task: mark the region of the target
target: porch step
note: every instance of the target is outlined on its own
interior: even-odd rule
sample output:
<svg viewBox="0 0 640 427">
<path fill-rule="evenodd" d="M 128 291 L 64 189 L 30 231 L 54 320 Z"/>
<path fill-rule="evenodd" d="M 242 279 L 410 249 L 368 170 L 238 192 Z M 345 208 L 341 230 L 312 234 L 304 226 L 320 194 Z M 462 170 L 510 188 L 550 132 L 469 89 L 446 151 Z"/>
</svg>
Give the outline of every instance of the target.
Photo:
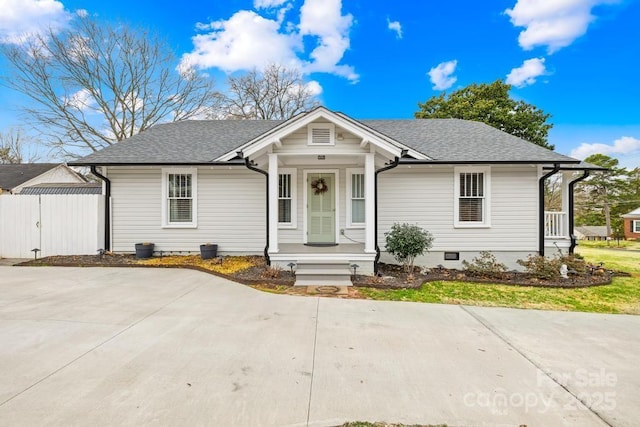
<svg viewBox="0 0 640 427">
<path fill-rule="evenodd" d="M 348 263 L 341 261 L 321 260 L 323 261 L 309 261 L 299 262 L 296 267 L 296 279 L 295 286 L 351 286 L 351 271 Z"/>
</svg>

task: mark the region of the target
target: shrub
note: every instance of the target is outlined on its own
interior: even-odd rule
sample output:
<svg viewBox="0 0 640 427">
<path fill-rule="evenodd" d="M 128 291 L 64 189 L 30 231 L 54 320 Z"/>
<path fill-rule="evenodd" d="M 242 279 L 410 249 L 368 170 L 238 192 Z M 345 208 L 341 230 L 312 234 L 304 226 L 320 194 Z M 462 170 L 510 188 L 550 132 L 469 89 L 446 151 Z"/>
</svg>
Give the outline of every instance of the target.
<svg viewBox="0 0 640 427">
<path fill-rule="evenodd" d="M 403 264 L 405 272 L 411 274 L 413 273 L 415 257 L 419 256 L 429 251 L 432 246 L 434 238 L 431 233 L 423 229 L 417 225 L 412 225 L 405 223 L 402 224 L 394 223 L 390 231 L 385 233 L 386 243 L 385 249 L 400 263 Z"/>
<path fill-rule="evenodd" d="M 481 251 L 479 257 L 474 257 L 471 262 L 464 260 L 462 261 L 463 268 L 468 275 L 473 276 L 481 276 L 495 278 L 502 278 L 507 269 L 506 265 L 498 262 L 495 256 L 491 252 L 485 251 Z"/>
<path fill-rule="evenodd" d="M 525 267 L 527 273 L 535 277 L 548 280 L 560 278 L 560 269 L 563 264 L 567 265 L 568 270 L 575 272 L 575 274 L 582 275 L 587 273 L 588 267 L 584 260 L 579 257 L 572 255 L 565 255 L 549 258 L 538 255 L 531 255 L 525 260 L 517 260 L 517 263 Z"/>
</svg>

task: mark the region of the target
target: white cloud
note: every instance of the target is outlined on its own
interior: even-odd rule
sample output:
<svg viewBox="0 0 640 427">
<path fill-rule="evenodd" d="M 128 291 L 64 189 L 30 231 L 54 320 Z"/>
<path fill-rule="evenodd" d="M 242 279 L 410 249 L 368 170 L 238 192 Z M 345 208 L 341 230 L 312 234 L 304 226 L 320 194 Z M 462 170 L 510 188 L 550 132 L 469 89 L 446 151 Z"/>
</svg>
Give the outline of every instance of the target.
<svg viewBox="0 0 640 427">
<path fill-rule="evenodd" d="M 593 154 L 602 154 L 615 156 L 618 155 L 636 155 L 640 156 L 640 139 L 628 136 L 624 136 L 614 141 L 611 145 L 600 143 L 583 143 L 578 147 L 571 151 L 570 156 L 580 159 L 583 159 Z"/>
<path fill-rule="evenodd" d="M 265 18 L 252 11 L 243 10 L 236 13 L 228 20 L 215 21 L 209 24 L 200 24 L 196 27 L 201 30 L 209 30 L 208 33 L 195 35 L 192 39 L 195 50 L 182 56 L 181 67 L 190 66 L 202 69 L 217 67 L 227 72 L 264 67 L 268 63 L 274 62 L 291 67 L 300 67 L 301 63 L 295 54 L 302 47 L 300 38 L 293 34 L 279 33 L 280 26 L 277 21 Z"/>
<path fill-rule="evenodd" d="M 545 64 L 545 58 L 533 58 L 524 61 L 521 67 L 512 69 L 510 73 L 507 76 L 506 83 L 518 87 L 522 87 L 534 84 L 536 82 L 536 78 L 546 74 Z"/>
<path fill-rule="evenodd" d="M 0 42 L 5 43 L 20 44 L 24 42 L 34 35 L 45 34 L 50 30 L 58 31 L 65 27 L 72 18 L 72 14 L 65 10 L 64 6 L 61 2 L 54 0 L 0 0 Z"/>
<path fill-rule="evenodd" d="M 255 9 L 267 9 L 276 8 L 284 4 L 287 0 L 254 0 L 253 4 Z"/>
<path fill-rule="evenodd" d="M 317 37 L 317 46 L 309 55 L 312 60 L 305 67 L 308 72 L 325 72 L 340 75 L 356 83 L 359 77 L 351 66 L 338 64 L 345 52 L 350 46 L 349 32 L 354 18 L 349 14 L 343 16 L 341 12 L 342 6 L 342 0 L 305 0 L 300 10 L 300 18 L 299 31 L 302 36 L 312 36 Z"/>
<path fill-rule="evenodd" d="M 438 90 L 444 90 L 449 88 L 457 81 L 457 77 L 451 75 L 455 72 L 457 64 L 457 60 L 453 60 L 451 61 L 443 62 L 432 68 L 427 74 L 428 74 L 433 85 L 433 89 Z"/>
<path fill-rule="evenodd" d="M 342 0 L 306 0 L 300 9 L 300 23 L 296 25 L 290 22 L 284 22 L 284 16 L 293 8 L 290 3 L 279 10 L 275 20 L 264 16 L 255 11 L 243 10 L 237 12 L 227 20 L 220 20 L 205 24 L 197 24 L 196 28 L 204 33 L 192 37 L 194 48 L 192 52 L 183 55 L 180 68 L 185 69 L 191 66 L 199 69 L 218 68 L 228 72 L 261 68 L 268 63 L 276 63 L 289 67 L 300 68 L 305 74 L 320 72 L 340 75 L 354 82 L 359 78 L 352 66 L 339 64 L 350 45 L 349 32 L 354 18 L 350 14 L 342 15 Z M 278 7 L 287 2 L 278 0 L 254 0 L 255 8 Z M 305 52 L 304 38 L 307 46 L 312 45 L 309 41 L 316 42 L 309 52 Z"/>
<path fill-rule="evenodd" d="M 315 97 L 320 95 L 323 91 L 323 89 L 319 82 L 318 82 L 314 80 L 307 82 L 305 86 L 306 86 L 307 90 Z"/>
<path fill-rule="evenodd" d="M 395 32 L 396 34 L 396 38 L 398 39 L 402 39 L 402 27 L 400 22 L 398 21 L 391 21 L 387 18 L 388 29 Z"/>
<path fill-rule="evenodd" d="M 69 107 L 74 108 L 81 111 L 88 112 L 95 109 L 97 105 L 93 97 L 88 89 L 81 89 L 69 96 L 63 99 L 64 104 Z"/>
<path fill-rule="evenodd" d="M 595 18 L 591 13 L 592 8 L 601 4 L 614 3 L 616 0 L 551 0 L 547 1 L 535 0 L 517 0 L 513 9 L 506 9 L 505 12 L 511 19 L 512 24 L 517 27 L 524 27 L 518 38 L 520 46 L 525 50 L 529 50 L 537 46 L 546 46 L 550 54 L 571 44 L 575 40 L 586 33 L 588 26 Z"/>
</svg>

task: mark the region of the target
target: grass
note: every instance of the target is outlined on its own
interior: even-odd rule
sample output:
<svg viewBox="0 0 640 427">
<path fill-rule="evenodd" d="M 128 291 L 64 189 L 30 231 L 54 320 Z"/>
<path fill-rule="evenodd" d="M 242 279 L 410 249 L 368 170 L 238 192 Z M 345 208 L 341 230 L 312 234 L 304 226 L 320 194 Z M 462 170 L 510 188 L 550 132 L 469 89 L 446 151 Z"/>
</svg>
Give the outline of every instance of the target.
<svg viewBox="0 0 640 427">
<path fill-rule="evenodd" d="M 588 261 L 592 263 L 604 262 L 605 268 L 631 273 L 632 277 L 616 277 L 610 285 L 576 289 L 544 288 L 459 282 L 428 282 L 418 289 L 384 290 L 365 288 L 359 289 L 360 294 L 371 299 L 490 306 L 590 312 L 640 314 L 640 252 L 628 252 L 596 247 L 581 246 L 578 251 Z"/>
<path fill-rule="evenodd" d="M 142 265 L 157 266 L 195 266 L 210 271 L 222 274 L 229 275 L 256 265 L 261 262 L 261 258 L 253 256 L 242 256 L 230 257 L 226 259 L 218 258 L 203 260 L 200 255 L 179 255 L 177 256 L 172 256 L 156 257 L 138 260 L 137 263 Z"/>
<path fill-rule="evenodd" d="M 617 249 L 636 250 L 640 250 L 640 240 L 626 240 L 596 241 L 580 240 L 578 248 L 602 248 Z"/>
</svg>

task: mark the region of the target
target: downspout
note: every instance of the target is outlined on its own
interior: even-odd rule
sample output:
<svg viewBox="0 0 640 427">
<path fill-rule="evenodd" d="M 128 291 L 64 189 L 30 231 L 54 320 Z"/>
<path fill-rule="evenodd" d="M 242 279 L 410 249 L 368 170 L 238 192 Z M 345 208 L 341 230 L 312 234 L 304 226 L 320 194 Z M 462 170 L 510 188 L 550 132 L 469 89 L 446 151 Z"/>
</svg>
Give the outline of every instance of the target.
<svg viewBox="0 0 640 427">
<path fill-rule="evenodd" d="M 544 256 L 545 232 L 545 225 L 544 220 L 545 214 L 544 191 L 544 183 L 547 178 L 557 173 L 560 169 L 560 164 L 555 163 L 552 171 L 542 176 L 539 180 L 539 251 L 538 249 L 539 255 Z"/>
<path fill-rule="evenodd" d="M 386 166 L 380 169 L 375 171 L 374 178 L 374 236 L 375 248 L 376 254 L 374 262 L 374 273 L 378 273 L 378 266 L 379 260 L 381 255 L 380 250 L 378 243 L 378 175 L 383 172 L 397 167 L 401 158 L 396 156 L 392 162 Z M 407 150 L 403 150 L 401 156 L 405 155 Z"/>
<path fill-rule="evenodd" d="M 104 251 L 111 251 L 110 230 L 110 208 L 111 186 L 111 181 L 96 170 L 95 164 L 90 166 L 91 173 L 105 182 L 105 203 L 104 224 L 105 228 L 104 233 Z"/>
<path fill-rule="evenodd" d="M 267 265 L 271 266 L 270 259 L 268 252 L 269 248 L 270 233 L 269 220 L 269 207 L 270 203 L 269 196 L 269 176 L 268 172 L 258 168 L 252 165 L 249 158 L 244 158 L 245 165 L 248 169 L 259 173 L 265 176 L 266 188 L 266 242 L 264 250 L 264 257 Z M 238 154 L 243 154 L 239 152 Z"/>
<path fill-rule="evenodd" d="M 589 176 L 590 172 L 589 170 L 584 170 L 582 176 L 572 181 L 569 185 L 569 208 L 568 206 L 569 214 L 569 228 L 571 243 L 569 250 L 569 254 L 573 254 L 574 250 L 577 245 L 577 241 L 575 236 L 573 232 L 574 228 L 574 188 L 575 184 L 586 179 Z"/>
</svg>

